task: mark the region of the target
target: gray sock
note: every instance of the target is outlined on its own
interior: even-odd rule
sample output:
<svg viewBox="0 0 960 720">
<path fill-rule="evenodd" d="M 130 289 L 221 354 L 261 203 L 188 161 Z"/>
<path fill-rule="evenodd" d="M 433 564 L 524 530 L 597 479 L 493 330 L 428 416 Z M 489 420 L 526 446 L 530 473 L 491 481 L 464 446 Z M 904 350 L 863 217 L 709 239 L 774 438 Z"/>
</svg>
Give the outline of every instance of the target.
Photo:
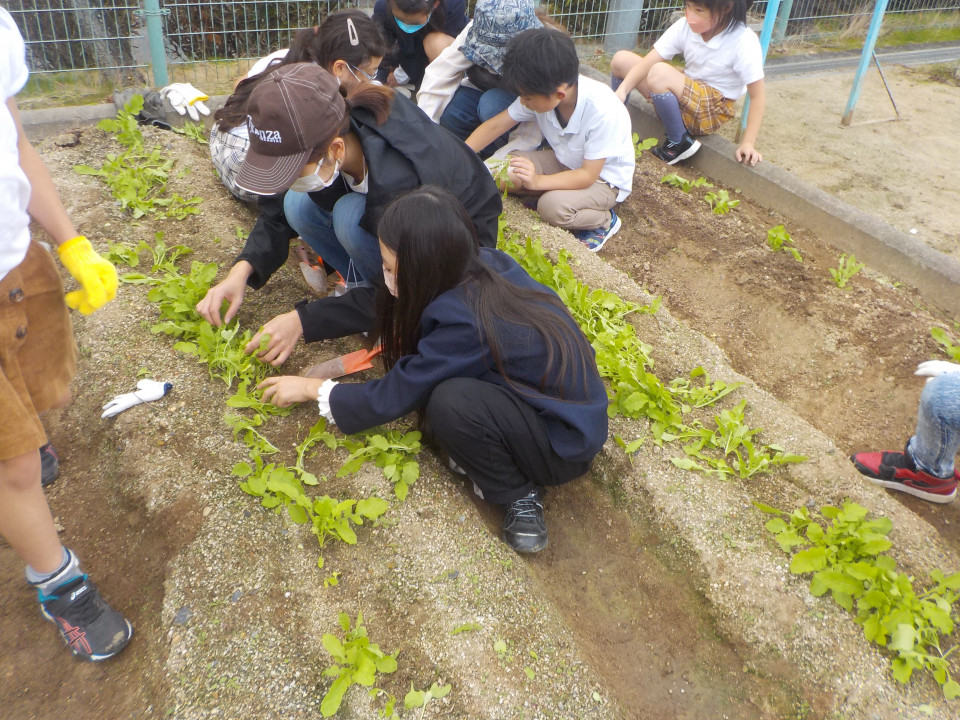
<svg viewBox="0 0 960 720">
<path fill-rule="evenodd" d="M 77 556 L 70 550 L 63 548 L 63 554 L 64 558 L 61 567 L 52 573 L 39 573 L 28 565 L 25 572 L 27 581 L 45 595 L 57 587 L 82 574 Z"/>
<path fill-rule="evenodd" d="M 664 128 L 667 139 L 672 143 L 679 143 L 687 129 L 684 124 L 678 100 L 672 91 L 660 94 L 650 94 L 651 101 Z"/>
</svg>

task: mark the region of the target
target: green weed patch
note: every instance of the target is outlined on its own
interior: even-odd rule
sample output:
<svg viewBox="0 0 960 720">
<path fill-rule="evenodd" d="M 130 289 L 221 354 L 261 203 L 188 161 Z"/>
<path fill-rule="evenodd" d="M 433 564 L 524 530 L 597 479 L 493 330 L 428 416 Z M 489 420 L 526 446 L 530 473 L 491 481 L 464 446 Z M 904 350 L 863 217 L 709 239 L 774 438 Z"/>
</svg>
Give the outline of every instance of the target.
<svg viewBox="0 0 960 720">
<path fill-rule="evenodd" d="M 848 501 L 842 507 L 822 506 L 816 516 L 803 506 L 788 513 L 761 503 L 753 503 L 763 512 L 777 516 L 765 524 L 785 553 L 792 554 L 790 572 L 799 575 L 811 574 L 810 591 L 816 597 L 830 593 L 837 604 L 853 613 L 867 640 L 890 651 L 894 656 L 891 662 L 893 677 L 906 685 L 915 670 L 927 670 L 941 686 L 946 699 L 960 698 L 960 685 L 950 676 L 948 660 L 958 645 L 944 649 L 943 642 L 953 631 L 957 623 L 956 603 L 960 593 L 960 572 L 947 576 L 938 570 L 931 573 L 932 586 L 918 593 L 913 578 L 897 571 L 895 560 L 884 553 L 893 546 L 887 536 L 892 528 L 892 521 L 881 516 L 869 520 L 867 508 Z"/>
</svg>

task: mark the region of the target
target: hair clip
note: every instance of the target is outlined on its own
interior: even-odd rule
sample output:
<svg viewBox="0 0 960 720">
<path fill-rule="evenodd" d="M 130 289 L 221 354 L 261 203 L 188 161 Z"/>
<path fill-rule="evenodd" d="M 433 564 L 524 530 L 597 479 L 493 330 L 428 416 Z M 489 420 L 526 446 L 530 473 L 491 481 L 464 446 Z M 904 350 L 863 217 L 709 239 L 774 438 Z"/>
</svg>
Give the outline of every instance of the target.
<svg viewBox="0 0 960 720">
<path fill-rule="evenodd" d="M 358 46 L 360 43 L 358 35 L 352 18 L 348 18 L 347 21 L 348 38 L 351 46 Z"/>
</svg>

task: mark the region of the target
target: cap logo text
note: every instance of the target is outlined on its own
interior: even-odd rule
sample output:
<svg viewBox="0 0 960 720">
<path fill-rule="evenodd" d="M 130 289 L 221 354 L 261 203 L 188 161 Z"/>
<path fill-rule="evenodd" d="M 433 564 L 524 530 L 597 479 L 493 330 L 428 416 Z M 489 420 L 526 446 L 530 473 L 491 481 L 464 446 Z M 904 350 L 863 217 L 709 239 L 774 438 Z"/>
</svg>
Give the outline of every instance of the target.
<svg viewBox="0 0 960 720">
<path fill-rule="evenodd" d="M 273 143 L 282 143 L 282 139 L 279 131 L 275 130 L 262 130 L 255 127 L 252 120 L 251 116 L 247 115 L 247 122 L 248 132 L 249 132 L 257 136 L 262 142 Z"/>
</svg>

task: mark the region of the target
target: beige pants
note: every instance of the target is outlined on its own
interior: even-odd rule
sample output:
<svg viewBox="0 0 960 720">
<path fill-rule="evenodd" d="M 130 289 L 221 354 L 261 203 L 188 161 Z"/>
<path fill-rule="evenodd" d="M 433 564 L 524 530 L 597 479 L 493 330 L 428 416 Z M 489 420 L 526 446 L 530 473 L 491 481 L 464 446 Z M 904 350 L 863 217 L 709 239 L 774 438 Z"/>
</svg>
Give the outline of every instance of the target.
<svg viewBox="0 0 960 720">
<path fill-rule="evenodd" d="M 585 230 L 597 228 L 608 228 L 611 220 L 610 211 L 615 205 L 619 191 L 601 180 L 587 188 L 576 190 L 550 190 L 541 194 L 538 201 L 537 210 L 542 219 L 552 225 L 569 230 Z M 543 175 L 550 175 L 565 171 L 571 170 L 558 161 L 553 150 L 541 150 L 537 151 L 520 151 L 512 154 L 528 158 L 532 162 L 537 173 Z"/>
</svg>

